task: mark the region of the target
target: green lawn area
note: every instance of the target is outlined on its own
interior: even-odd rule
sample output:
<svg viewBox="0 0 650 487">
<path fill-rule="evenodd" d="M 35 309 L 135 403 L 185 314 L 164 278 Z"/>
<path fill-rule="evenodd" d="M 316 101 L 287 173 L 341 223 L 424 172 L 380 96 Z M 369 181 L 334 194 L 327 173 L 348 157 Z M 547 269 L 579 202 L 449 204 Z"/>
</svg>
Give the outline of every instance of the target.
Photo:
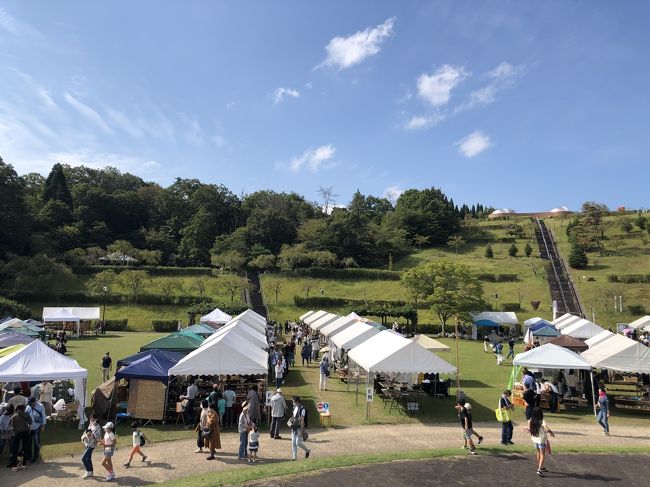
<svg viewBox="0 0 650 487">
<path fill-rule="evenodd" d="M 646 313 L 650 313 L 650 284 L 644 283 L 635 284 L 609 283 L 606 277 L 610 274 L 650 274 L 650 245 L 643 241 L 650 242 L 650 235 L 637 229 L 627 235 L 620 227 L 622 219 L 634 219 L 634 215 L 606 216 L 606 235 L 604 256 L 600 257 L 599 252 L 588 252 L 589 264 L 587 268 L 580 270 L 570 269 L 570 275 L 576 286 L 587 316 L 590 320 L 592 307 L 598 324 L 615 329 L 616 323 L 628 323 L 639 317 L 628 312 L 626 306 L 634 304 L 645 306 Z M 556 220 L 547 220 L 546 223 L 553 233 L 563 257 L 567 262 L 570 251 L 570 245 L 565 231 L 567 222 Z M 624 313 L 613 312 L 614 301 L 612 295 L 623 295 Z"/>
</svg>

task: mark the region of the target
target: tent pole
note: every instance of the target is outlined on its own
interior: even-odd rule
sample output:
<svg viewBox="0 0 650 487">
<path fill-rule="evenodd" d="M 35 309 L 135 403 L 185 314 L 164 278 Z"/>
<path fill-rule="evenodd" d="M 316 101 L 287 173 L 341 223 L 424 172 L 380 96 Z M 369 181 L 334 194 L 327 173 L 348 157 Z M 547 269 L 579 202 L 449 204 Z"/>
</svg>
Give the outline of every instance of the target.
<svg viewBox="0 0 650 487">
<path fill-rule="evenodd" d="M 366 402 L 367 406 L 366 417 L 366 421 L 369 421 L 370 413 L 370 403 L 367 399 L 368 399 L 366 396 Z M 370 386 L 370 371 L 368 371 L 367 374 L 366 393 L 366 395 L 367 397 L 367 392 Z"/>
<path fill-rule="evenodd" d="M 592 393 L 592 404 L 595 418 L 596 416 L 597 418 L 596 405 L 596 397 L 594 389 L 594 384 L 593 369 L 590 369 L 590 378 Z"/>
</svg>

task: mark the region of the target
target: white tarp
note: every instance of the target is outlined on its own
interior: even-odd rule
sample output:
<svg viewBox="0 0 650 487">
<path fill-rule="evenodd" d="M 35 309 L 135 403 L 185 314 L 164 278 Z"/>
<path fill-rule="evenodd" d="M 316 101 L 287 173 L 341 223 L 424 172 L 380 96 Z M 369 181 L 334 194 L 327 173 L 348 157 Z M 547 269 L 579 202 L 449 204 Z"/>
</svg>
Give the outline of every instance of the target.
<svg viewBox="0 0 650 487">
<path fill-rule="evenodd" d="M 551 322 L 543 318 L 539 317 L 534 317 L 524 321 L 524 327 L 528 328 L 541 322 L 545 323 L 552 324 Z"/>
<path fill-rule="evenodd" d="M 556 328 L 556 329 L 561 330 L 581 321 L 582 319 L 581 317 L 572 315 L 554 324 Z"/>
<path fill-rule="evenodd" d="M 650 315 L 646 315 L 632 322 L 627 325 L 629 328 L 646 330 L 650 329 Z"/>
<path fill-rule="evenodd" d="M 72 313 L 69 309 L 65 308 L 55 308 L 53 312 L 43 316 L 44 322 L 74 322 L 78 323 L 81 318 L 77 315 Z M 48 309 L 47 307 L 43 310 Z"/>
<path fill-rule="evenodd" d="M 563 321 L 569 318 L 575 316 L 569 313 L 566 313 L 561 316 L 557 317 L 553 320 L 552 319 L 552 324 L 556 325 L 556 326 L 562 322 Z"/>
<path fill-rule="evenodd" d="M 299 320 L 302 321 L 303 321 L 316 312 L 312 310 L 310 310 L 299 317 Z"/>
<path fill-rule="evenodd" d="M 250 325 L 242 321 L 237 320 L 224 326 L 208 337 L 206 339 L 201 345 L 201 347 L 208 346 L 213 341 L 223 334 L 231 332 L 254 344 L 260 348 L 264 349 L 268 348 L 266 336 Z"/>
<path fill-rule="evenodd" d="M 372 337 L 363 343 L 351 349 L 348 355 L 351 360 L 370 373 L 378 372 L 383 373 L 452 373 L 457 369 L 433 353 L 425 349 L 415 342 L 405 338 L 400 335 L 389 330 L 385 330 Z"/>
<path fill-rule="evenodd" d="M 49 316 L 57 312 L 62 309 L 65 309 L 80 320 L 83 321 L 91 321 L 100 319 L 100 307 L 68 307 L 64 308 L 58 307 L 44 307 L 42 316 L 44 317 Z M 76 321 L 74 320 L 64 320 L 67 321 Z"/>
<path fill-rule="evenodd" d="M 471 314 L 474 324 L 482 320 L 487 320 L 495 323 L 501 325 L 514 325 L 519 323 L 519 320 L 514 312 L 487 312 L 483 312 L 476 314 Z"/>
<path fill-rule="evenodd" d="M 640 373 L 650 373 L 650 348 L 638 342 L 625 337 L 621 335 L 615 335 L 582 353 L 582 357 L 586 360 L 594 367 L 623 372 Z"/>
<path fill-rule="evenodd" d="M 246 310 L 239 314 L 236 318 L 248 318 L 257 322 L 265 326 L 266 326 L 267 322 L 266 318 L 258 313 L 250 309 L 246 309 Z"/>
<path fill-rule="evenodd" d="M 319 330 L 341 317 L 339 315 L 331 313 L 327 313 L 321 317 L 317 320 L 312 322 L 309 326 L 314 330 Z"/>
<path fill-rule="evenodd" d="M 359 345 L 380 332 L 378 328 L 362 322 L 358 321 L 340 333 L 338 333 L 332 337 L 332 342 L 340 349 L 349 350 Z"/>
<path fill-rule="evenodd" d="M 217 324 L 224 324 L 231 320 L 232 316 L 222 311 L 218 308 L 216 308 L 208 314 L 200 318 L 200 323 Z"/>
<path fill-rule="evenodd" d="M 326 337 L 330 339 L 336 334 L 341 332 L 358 321 L 358 316 L 352 312 L 351 314 L 343 317 L 340 317 L 327 325 L 319 329 L 320 333 L 321 333 Z"/>
<path fill-rule="evenodd" d="M 442 351 L 449 351 L 450 347 L 432 338 L 425 335 L 419 334 L 421 335 L 415 335 L 411 340 L 419 344 L 424 348 L 431 351 L 435 352 Z"/>
<path fill-rule="evenodd" d="M 578 354 L 568 349 L 552 344 L 545 344 L 540 347 L 534 348 L 526 352 L 517 354 L 513 361 L 513 365 L 522 366 L 538 369 L 580 369 L 587 370 L 591 369 L 590 364 L 582 357 Z"/>
<path fill-rule="evenodd" d="M 563 327 L 559 332 L 564 335 L 568 335 L 576 338 L 587 339 L 591 338 L 605 330 L 603 328 L 590 321 L 584 319 L 580 319 L 580 320 L 566 327 Z"/>
<path fill-rule="evenodd" d="M 603 330 L 603 331 L 592 337 L 586 340 L 585 342 L 590 348 L 595 346 L 607 340 L 611 337 L 616 335 L 608 330 Z"/>
<path fill-rule="evenodd" d="M 217 337 L 208 344 L 193 351 L 182 359 L 168 371 L 170 376 L 187 375 L 266 375 L 268 366 L 268 354 L 258 347 L 232 332 L 228 332 Z"/>
<path fill-rule="evenodd" d="M 265 319 L 258 314 L 252 311 L 248 314 L 247 310 L 231 319 L 226 325 L 228 325 L 234 322 L 244 323 L 255 329 L 261 333 L 266 335 L 266 323 Z"/>
<path fill-rule="evenodd" d="M 87 370 L 79 366 L 76 360 L 67 357 L 52 349 L 39 340 L 35 340 L 21 349 L 0 359 L 0 382 L 38 382 L 46 380 L 72 379 L 74 383 L 75 397 L 79 404 L 78 408 L 79 428 L 81 429 L 86 420 L 84 413 L 86 402 L 86 396 Z"/>
<path fill-rule="evenodd" d="M 323 310 L 319 310 L 307 317 L 303 320 L 307 325 L 309 325 L 328 313 L 328 312 Z"/>
</svg>

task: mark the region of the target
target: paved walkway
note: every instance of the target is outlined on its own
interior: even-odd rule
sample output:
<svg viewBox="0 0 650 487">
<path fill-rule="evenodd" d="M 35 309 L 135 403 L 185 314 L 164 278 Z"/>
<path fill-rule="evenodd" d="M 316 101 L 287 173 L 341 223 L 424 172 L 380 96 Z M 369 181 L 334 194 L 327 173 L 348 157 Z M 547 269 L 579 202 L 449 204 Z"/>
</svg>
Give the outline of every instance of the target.
<svg viewBox="0 0 650 487">
<path fill-rule="evenodd" d="M 372 453 L 440 448 L 457 448 L 461 446 L 460 426 L 447 423 L 443 425 L 375 425 L 312 431 L 308 445 L 312 451 L 311 458 L 361 453 Z M 143 485 L 198 474 L 236 468 L 247 468 L 249 463 L 237 461 L 238 435 L 233 433 L 222 434 L 222 450 L 218 452 L 216 461 L 205 461 L 206 455 L 194 454 L 195 442 L 190 440 L 156 443 L 144 449 L 149 461 L 143 464 L 136 460 L 133 468 L 127 469 L 121 465 L 127 460 L 129 449 L 119 449 L 114 458 L 118 485 Z M 82 447 L 80 442 L 79 455 L 53 459 L 46 462 L 30 466 L 24 471 L 14 473 L 3 467 L 0 472 L 0 486 L 5 487 L 23 485 L 52 487 L 53 483 L 70 487 L 77 485 L 91 485 L 103 481 L 103 477 L 85 481 L 80 478 L 83 473 L 80 458 Z M 650 444 L 650 431 L 626 427 L 614 428 L 612 436 L 606 438 L 602 436 L 600 427 L 595 424 L 589 425 L 563 423 L 557 428 L 555 446 L 606 445 L 645 448 Z M 290 439 L 286 436 L 280 440 L 272 440 L 266 435 L 262 435 L 260 449 L 262 464 L 290 460 Z M 500 424 L 475 424 L 476 429 L 485 437 L 484 446 L 500 446 Z M 529 446 L 533 455 L 532 445 L 528 436 L 517 425 L 514 440 L 519 445 Z M 105 475 L 100 466 L 101 458 L 99 452 L 94 455 L 95 473 Z M 305 461 L 302 453 L 299 449 L 299 461 Z"/>
</svg>

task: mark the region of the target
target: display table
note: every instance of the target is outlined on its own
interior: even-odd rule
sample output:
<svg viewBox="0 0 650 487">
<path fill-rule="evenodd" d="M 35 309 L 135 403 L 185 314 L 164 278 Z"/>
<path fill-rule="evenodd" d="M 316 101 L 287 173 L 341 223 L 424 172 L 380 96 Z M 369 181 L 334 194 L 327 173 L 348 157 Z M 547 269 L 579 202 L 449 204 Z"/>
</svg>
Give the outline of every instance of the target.
<svg viewBox="0 0 650 487">
<path fill-rule="evenodd" d="M 615 407 L 619 408 L 645 412 L 650 412 L 650 400 L 646 397 L 620 396 L 614 396 L 614 401 Z"/>
</svg>

